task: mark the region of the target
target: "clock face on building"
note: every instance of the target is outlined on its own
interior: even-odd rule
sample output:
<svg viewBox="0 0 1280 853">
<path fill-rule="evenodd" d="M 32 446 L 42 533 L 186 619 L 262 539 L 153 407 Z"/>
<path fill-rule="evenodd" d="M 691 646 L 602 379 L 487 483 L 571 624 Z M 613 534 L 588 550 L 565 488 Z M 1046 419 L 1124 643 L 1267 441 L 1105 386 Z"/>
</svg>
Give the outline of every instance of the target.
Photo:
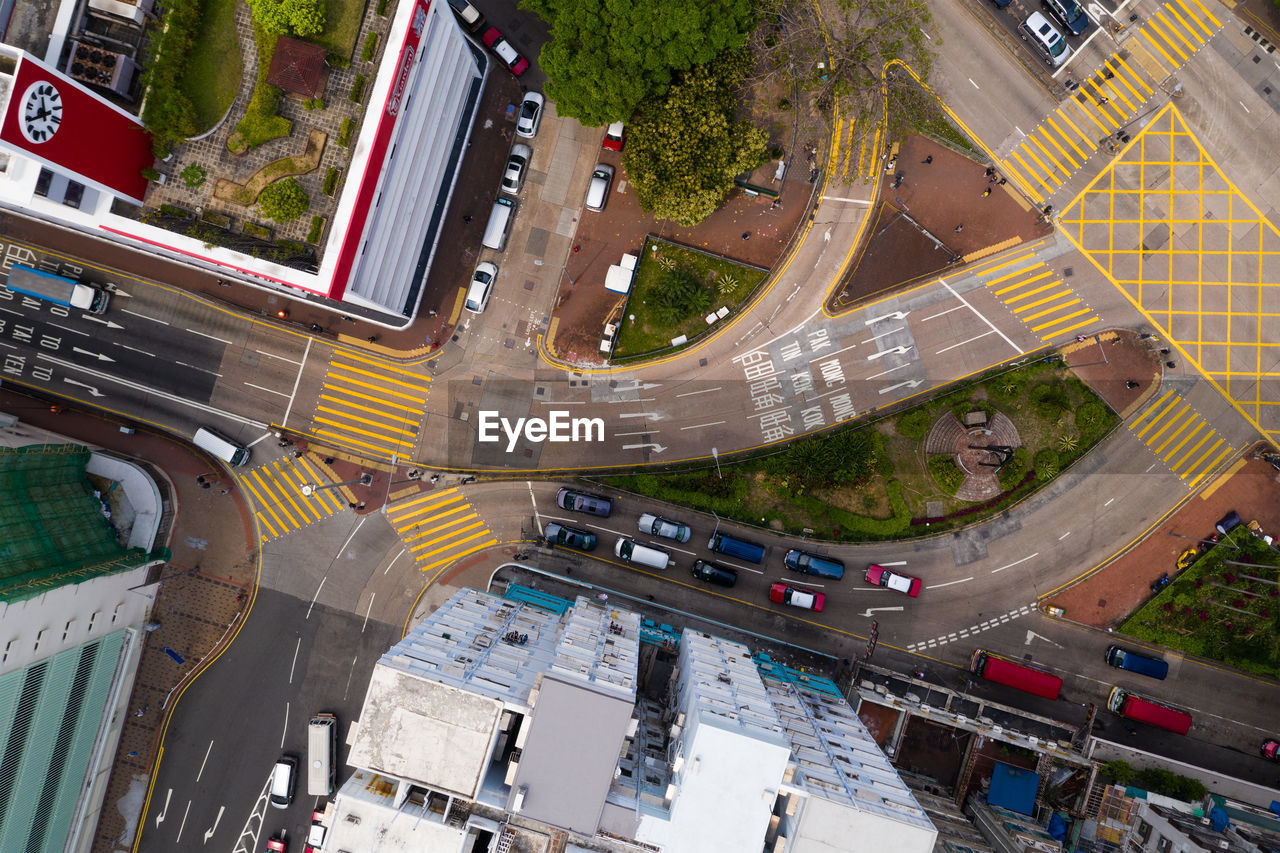
<svg viewBox="0 0 1280 853">
<path fill-rule="evenodd" d="M 57 131 L 61 123 L 63 106 L 61 94 L 53 84 L 47 81 L 39 81 L 31 84 L 23 96 L 21 110 L 21 130 L 24 137 L 30 142 L 39 144 L 48 141 Z"/>
</svg>

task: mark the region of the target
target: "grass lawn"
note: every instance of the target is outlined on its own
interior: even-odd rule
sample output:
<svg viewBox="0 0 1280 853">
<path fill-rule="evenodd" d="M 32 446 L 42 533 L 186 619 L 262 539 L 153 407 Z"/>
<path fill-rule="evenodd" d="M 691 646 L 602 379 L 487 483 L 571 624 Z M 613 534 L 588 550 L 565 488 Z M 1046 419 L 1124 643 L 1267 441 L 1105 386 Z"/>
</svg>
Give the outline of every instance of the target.
<svg viewBox="0 0 1280 853">
<path fill-rule="evenodd" d="M 691 339 L 710 328 L 705 321 L 706 315 L 726 305 L 732 312 L 747 298 L 767 275 L 767 271 L 740 264 L 664 241 L 648 238 L 645 243 L 626 310 L 635 320 L 625 319 L 614 353 L 614 359 L 634 357 L 672 347 L 671 340 L 683 334 Z M 657 303 L 666 283 L 665 277 L 671 270 L 684 270 L 696 278 L 700 292 L 691 300 L 681 302 L 682 310 L 665 315 Z"/>
<path fill-rule="evenodd" d="M 1241 526 L 1204 554 L 1120 626 L 1118 632 L 1202 657 L 1221 661 L 1240 670 L 1273 678 L 1280 677 L 1280 583 L 1277 579 L 1280 555 Z"/>
<path fill-rule="evenodd" d="M 721 477 L 714 467 L 606 478 L 605 483 L 662 500 L 715 512 L 725 518 L 793 534 L 806 533 L 820 540 L 883 541 L 941 532 L 981 521 L 1002 511 L 1038 489 L 1086 453 L 1119 422 L 1117 416 L 1059 362 L 1041 361 L 1009 371 L 997 372 L 928 400 L 889 419 L 798 439 L 784 446 L 731 464 L 720 459 Z M 960 416 L 975 410 L 1006 413 L 1018 428 L 1024 449 L 1001 472 L 1001 483 L 1008 491 L 988 504 L 976 505 L 958 500 L 937 482 L 923 451 L 928 427 L 949 410 Z M 1026 479 L 1033 457 L 1048 451 L 1057 463 Z M 923 526 L 927 502 L 941 502 L 946 519 Z"/>
<path fill-rule="evenodd" d="M 186 70 L 182 78 L 182 91 L 189 97 L 195 108 L 197 121 L 202 131 L 211 128 L 227 112 L 238 90 L 244 70 L 234 20 L 235 0 L 205 0 L 201 14 L 201 22 L 188 58 Z"/>
<path fill-rule="evenodd" d="M 325 7 L 325 30 L 311 40 L 325 47 L 330 51 L 345 58 L 351 58 L 366 6 L 365 0 L 327 0 Z"/>
</svg>

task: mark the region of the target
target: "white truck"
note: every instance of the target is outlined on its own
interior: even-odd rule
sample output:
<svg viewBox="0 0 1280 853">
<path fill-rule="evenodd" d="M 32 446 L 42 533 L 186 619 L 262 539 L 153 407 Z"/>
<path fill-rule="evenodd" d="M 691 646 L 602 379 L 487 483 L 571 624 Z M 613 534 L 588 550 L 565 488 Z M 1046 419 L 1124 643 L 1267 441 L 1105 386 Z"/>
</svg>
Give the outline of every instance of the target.
<svg viewBox="0 0 1280 853">
<path fill-rule="evenodd" d="M 5 286 L 8 290 L 51 303 L 101 314 L 105 313 L 110 300 L 110 291 L 103 287 L 76 281 L 72 279 L 16 263 L 11 269 Z"/>
</svg>

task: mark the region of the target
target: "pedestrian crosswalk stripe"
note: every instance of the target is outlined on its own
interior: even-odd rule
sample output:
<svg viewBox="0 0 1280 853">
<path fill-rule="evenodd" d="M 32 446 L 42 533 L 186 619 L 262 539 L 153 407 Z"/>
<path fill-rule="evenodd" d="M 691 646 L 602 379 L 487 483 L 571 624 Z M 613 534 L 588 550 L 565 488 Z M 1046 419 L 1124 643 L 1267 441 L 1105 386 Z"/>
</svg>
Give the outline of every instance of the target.
<svg viewBox="0 0 1280 853">
<path fill-rule="evenodd" d="M 341 510 L 343 506 L 329 490 L 317 489 L 310 495 L 304 495 L 302 489 L 308 483 L 322 483 L 325 478 L 304 458 L 286 458 L 266 463 L 241 476 L 241 484 L 253 497 L 255 505 L 255 516 L 259 524 L 261 542 L 266 542 L 319 521 Z"/>
<path fill-rule="evenodd" d="M 1150 44 L 1169 62 L 1173 69 L 1177 68 L 1179 63 L 1172 58 L 1166 50 L 1155 40 L 1149 27 L 1145 26 L 1140 31 Z"/>
<path fill-rule="evenodd" d="M 1199 0 L 1192 0 L 1201 10 L 1208 19 L 1217 27 L 1223 26 L 1222 22 L 1218 20 L 1208 8 Z M 1193 14 L 1189 8 L 1180 0 L 1179 1 L 1188 12 L 1189 15 Z"/>
<path fill-rule="evenodd" d="M 1037 333 L 1081 316 L 1091 313 L 1091 309 L 1086 307 L 1038 326 L 1033 327 L 1032 331 Z M 1075 303 L 1068 303 L 1067 308 L 1072 304 L 1078 304 L 1081 300 L 1075 300 Z M 1053 335 L 1042 336 L 1042 340 L 1046 340 Z"/>
<path fill-rule="evenodd" d="M 1129 430 L 1146 445 L 1163 464 L 1190 488 L 1194 488 L 1234 450 L 1193 407 L 1173 390 L 1168 390 L 1129 423 Z"/>
<path fill-rule="evenodd" d="M 1028 322 L 1057 313 L 1065 309 L 1081 303 L 1082 299 L 1076 298 L 1061 303 L 1055 304 L 1044 310 L 1020 318 L 1025 322 Z M 1072 292 L 1068 290 L 1063 294 L 1056 295 L 1045 302 L 1051 301 L 1062 296 L 1073 296 Z M 1054 322 L 1064 322 L 1068 317 Z M 1037 330 L 1040 327 L 1035 327 L 1033 331 Z M 1081 313 L 1088 313 L 1086 309 Z"/>
<path fill-rule="evenodd" d="M 1141 87 L 1147 91 L 1147 97 L 1154 94 L 1154 89 L 1145 81 L 1140 73 L 1129 65 L 1124 58 L 1117 54 L 1113 54 L 1112 58 L 1120 68 L 1127 72 Z M 1141 100 L 1145 101 L 1145 97 L 1139 96 Z"/>
<path fill-rule="evenodd" d="M 1072 295 L 1072 291 L 1067 287 L 1048 296 L 1027 304 L 1012 309 L 1016 315 L 1061 298 Z M 1047 287 L 1063 287 L 1060 281 L 1055 281 Z M 1026 321 L 1041 316 L 1038 314 L 1020 318 Z M 1006 302 L 1014 301 L 1011 299 Z"/>
<path fill-rule="evenodd" d="M 1017 294 L 1006 299 L 1005 302 L 1011 306 L 1022 299 L 1029 298 L 1050 289 L 1061 286 L 1060 281 L 1054 280 L 1048 283 L 1025 292 Z M 1045 273 L 1032 279 L 1027 282 L 1029 284 L 1052 276 L 1051 272 L 1047 271 Z M 1019 284 L 997 291 L 997 295 L 1000 295 L 1006 291 L 1013 290 L 1023 285 Z"/>
<path fill-rule="evenodd" d="M 421 570 L 425 571 L 497 543 L 491 530 L 458 488 L 450 488 L 418 495 L 388 506 L 387 517 L 413 555 Z"/>
</svg>

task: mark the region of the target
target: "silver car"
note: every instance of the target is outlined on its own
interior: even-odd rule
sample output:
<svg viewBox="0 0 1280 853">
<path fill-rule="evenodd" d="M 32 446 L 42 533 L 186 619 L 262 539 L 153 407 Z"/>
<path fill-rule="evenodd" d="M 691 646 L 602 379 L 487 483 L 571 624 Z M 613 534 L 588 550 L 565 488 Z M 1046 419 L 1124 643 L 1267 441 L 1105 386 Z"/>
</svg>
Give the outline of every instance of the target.
<svg viewBox="0 0 1280 853">
<path fill-rule="evenodd" d="M 689 541 L 691 534 L 691 530 L 689 526 L 666 518 L 647 513 L 640 516 L 638 522 L 638 529 L 643 533 L 668 539 L 683 543 Z"/>
<path fill-rule="evenodd" d="M 515 144 L 510 151 L 501 185 L 502 191 L 516 196 L 520 191 L 524 182 L 532 154 L 531 148 L 524 144 Z"/>
<path fill-rule="evenodd" d="M 516 132 L 518 136 L 530 139 L 535 137 L 539 127 L 544 105 L 544 97 L 538 92 L 529 92 L 524 96 L 517 121 Z"/>
</svg>

